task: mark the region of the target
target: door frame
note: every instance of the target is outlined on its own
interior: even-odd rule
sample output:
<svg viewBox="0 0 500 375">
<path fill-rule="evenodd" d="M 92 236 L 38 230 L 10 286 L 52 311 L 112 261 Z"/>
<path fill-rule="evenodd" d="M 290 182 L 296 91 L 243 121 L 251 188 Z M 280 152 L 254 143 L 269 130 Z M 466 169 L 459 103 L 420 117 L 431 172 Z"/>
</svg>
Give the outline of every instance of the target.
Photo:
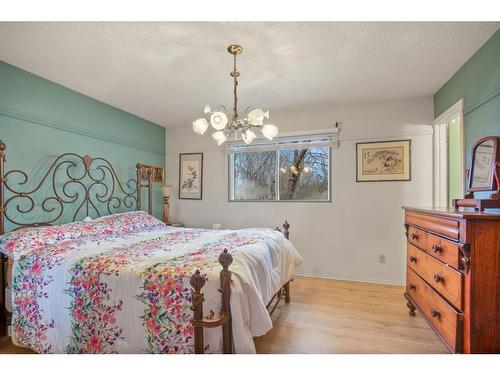
<svg viewBox="0 0 500 375">
<path fill-rule="evenodd" d="M 433 139 L 433 172 L 434 176 L 433 199 L 434 206 L 439 207 L 445 207 L 449 206 L 448 197 L 448 133 L 447 124 L 458 117 L 460 122 L 460 159 L 462 183 L 461 186 L 461 194 L 463 197 L 466 177 L 465 174 L 465 136 L 464 117 L 463 113 L 464 103 L 463 99 L 462 98 L 433 121 L 434 134 Z"/>
</svg>

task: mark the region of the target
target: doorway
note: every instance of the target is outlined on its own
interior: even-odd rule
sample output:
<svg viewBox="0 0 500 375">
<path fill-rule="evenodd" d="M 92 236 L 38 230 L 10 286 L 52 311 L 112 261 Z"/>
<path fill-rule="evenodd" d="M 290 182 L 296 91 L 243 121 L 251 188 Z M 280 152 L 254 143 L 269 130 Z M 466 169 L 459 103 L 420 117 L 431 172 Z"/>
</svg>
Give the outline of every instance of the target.
<svg viewBox="0 0 500 375">
<path fill-rule="evenodd" d="M 463 101 L 462 99 L 434 120 L 434 206 L 439 207 L 449 207 L 453 199 L 462 198 L 464 193 L 465 180 L 464 139 Z"/>
</svg>

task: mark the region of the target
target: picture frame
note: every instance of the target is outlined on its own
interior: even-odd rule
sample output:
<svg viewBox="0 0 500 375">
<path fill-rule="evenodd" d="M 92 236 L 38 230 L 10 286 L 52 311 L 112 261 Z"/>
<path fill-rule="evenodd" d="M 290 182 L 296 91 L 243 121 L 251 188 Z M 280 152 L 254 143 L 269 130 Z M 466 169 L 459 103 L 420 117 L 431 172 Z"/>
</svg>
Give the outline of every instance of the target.
<svg viewBox="0 0 500 375">
<path fill-rule="evenodd" d="M 179 156 L 179 199 L 185 199 L 200 200 L 202 199 L 203 183 L 203 153 L 181 153 Z"/>
<path fill-rule="evenodd" d="M 394 181 L 411 181 L 411 140 L 405 138 L 404 140 L 384 141 L 366 142 L 356 143 L 356 182 L 371 182 Z"/>
<path fill-rule="evenodd" d="M 141 178 L 146 179 L 150 177 L 152 182 L 163 183 L 164 179 L 164 168 L 162 167 L 141 164 L 140 167 Z"/>
</svg>

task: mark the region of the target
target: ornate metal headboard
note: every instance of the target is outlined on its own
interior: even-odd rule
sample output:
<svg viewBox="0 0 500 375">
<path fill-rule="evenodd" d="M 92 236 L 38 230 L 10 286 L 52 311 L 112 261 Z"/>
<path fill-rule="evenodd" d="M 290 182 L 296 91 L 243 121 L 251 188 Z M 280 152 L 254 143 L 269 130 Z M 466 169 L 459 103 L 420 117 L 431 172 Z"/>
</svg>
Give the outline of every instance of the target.
<svg viewBox="0 0 500 375">
<path fill-rule="evenodd" d="M 109 161 L 103 158 L 93 158 L 87 155 L 83 156 L 73 153 L 66 153 L 59 156 L 49 164 L 48 168 L 40 168 L 41 174 L 33 173 L 36 184 L 32 185 L 27 173 L 20 170 L 4 171 L 6 145 L 0 139 L 0 234 L 4 233 L 6 220 L 18 227 L 49 225 L 56 224 L 62 217 L 66 221 L 75 221 L 78 217 L 93 216 L 100 216 L 128 210 L 141 210 L 141 188 L 146 187 L 148 195 L 148 212 L 151 213 L 151 191 L 152 177 L 149 171 L 140 164 L 136 164 L 136 179 L 131 178 L 124 184 L 120 181 L 114 168 Z"/>
<path fill-rule="evenodd" d="M 150 166 L 136 164 L 136 179 L 129 179 L 125 185 L 121 183 L 113 166 L 105 158 L 93 158 L 87 155 L 81 156 L 74 153 L 66 153 L 59 156 L 49 164 L 48 168 L 41 167 L 42 174 L 33 173 L 31 181 L 26 172 L 19 170 L 4 171 L 6 156 L 5 157 L 6 144 L 0 140 L 0 234 L 4 233 L 6 220 L 18 228 L 24 227 L 48 225 L 55 224 L 60 218 L 67 219 L 62 221 L 73 221 L 79 216 L 99 216 L 114 213 L 118 210 L 141 209 L 141 196 L 142 188 L 147 188 L 148 213 L 152 213 L 152 187 L 153 177 Z M 7 333 L 9 314 L 6 309 L 5 287 L 7 283 L 6 276 L 7 258 L 0 253 L 0 337 Z M 67 218 L 62 216 L 68 210 L 72 210 L 73 215 Z M 30 185 L 32 179 L 36 181 L 35 185 Z M 18 217 L 28 217 L 24 221 Z M 6 200 L 5 192 L 9 195 Z"/>
</svg>

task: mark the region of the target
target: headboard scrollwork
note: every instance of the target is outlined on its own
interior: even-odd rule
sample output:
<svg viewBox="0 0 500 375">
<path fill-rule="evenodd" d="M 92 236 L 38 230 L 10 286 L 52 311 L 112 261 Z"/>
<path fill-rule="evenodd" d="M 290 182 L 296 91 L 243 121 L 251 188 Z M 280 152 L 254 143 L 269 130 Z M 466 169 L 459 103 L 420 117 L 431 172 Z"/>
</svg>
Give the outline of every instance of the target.
<svg viewBox="0 0 500 375">
<path fill-rule="evenodd" d="M 141 209 L 141 196 L 142 188 L 147 187 L 148 203 L 148 213 L 152 212 L 152 173 L 140 164 L 136 165 L 136 179 L 131 178 L 124 185 L 118 177 L 115 168 L 105 158 L 93 158 L 88 155 L 83 156 L 73 153 L 66 153 L 57 157 L 46 167 L 37 168 L 29 175 L 20 169 L 5 171 L 6 151 L 6 144 L 0 140 L 0 234 L 4 234 L 6 221 L 13 225 L 13 229 L 31 226 L 51 225 L 59 222 L 72 221 L 84 216 L 100 216 L 126 210 Z M 6 310 L 7 258 L 0 252 L 0 338 L 6 334 L 10 314 Z"/>
<path fill-rule="evenodd" d="M 151 214 L 151 174 L 141 168 L 139 163 L 136 167 L 136 179 L 132 178 L 125 183 L 120 181 L 115 169 L 109 161 L 103 158 L 93 158 L 88 155 L 83 156 L 73 153 L 65 153 L 55 158 L 47 168 L 40 168 L 41 174 L 37 172 L 30 175 L 19 169 L 5 171 L 5 155 L 6 145 L 0 140 L 0 234 L 4 232 L 5 220 L 18 227 L 50 225 L 63 221 L 73 221 L 86 216 L 100 216 L 128 210 L 141 209 L 141 187 L 147 187 L 148 199 L 148 210 Z"/>
</svg>

